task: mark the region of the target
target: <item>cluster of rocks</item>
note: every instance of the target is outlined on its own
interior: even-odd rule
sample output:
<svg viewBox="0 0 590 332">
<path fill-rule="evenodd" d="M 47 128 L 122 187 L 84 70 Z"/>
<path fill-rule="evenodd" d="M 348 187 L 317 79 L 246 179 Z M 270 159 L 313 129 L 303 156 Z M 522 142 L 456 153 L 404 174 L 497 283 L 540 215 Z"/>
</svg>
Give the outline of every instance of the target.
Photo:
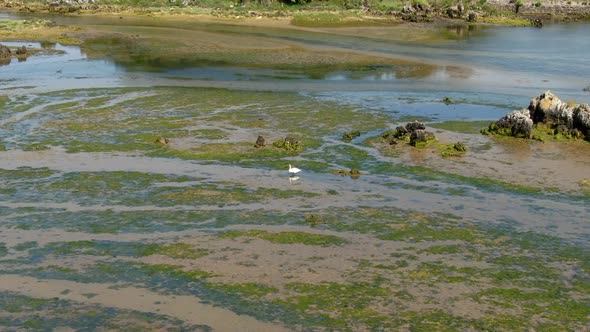
<svg viewBox="0 0 590 332">
<path fill-rule="evenodd" d="M 405 124 L 405 126 L 397 126 L 393 132 L 387 132 L 382 135 L 383 139 L 387 140 L 390 145 L 398 144 L 398 140 L 402 140 L 409 141 L 410 145 L 415 146 L 423 146 L 427 144 L 427 143 L 436 139 L 435 135 L 431 132 L 426 130 L 426 127 L 424 123 L 416 121 Z"/>
<path fill-rule="evenodd" d="M 14 52 L 8 47 L 4 45 L 0 44 L 0 65 L 6 65 L 10 63 L 12 58 L 15 57 L 20 61 L 25 61 L 29 55 L 29 53 L 25 45 L 17 48 Z"/>
<path fill-rule="evenodd" d="M 303 145 L 295 138 L 291 136 L 286 136 L 283 140 L 279 140 L 272 143 L 273 146 L 277 148 L 286 150 L 290 152 L 299 152 L 303 150 Z M 266 146 L 266 139 L 261 135 L 259 135 L 255 143 L 254 147 L 258 149 Z"/>
<path fill-rule="evenodd" d="M 541 123 L 555 135 L 561 135 L 565 137 L 590 139 L 590 105 L 586 104 L 570 104 L 563 102 L 550 91 L 546 92 L 531 100 L 528 108 L 512 111 L 497 121 L 490 124 L 488 128 L 481 131 L 485 134 L 488 133 L 527 138 L 533 138 L 533 128 Z"/>
</svg>

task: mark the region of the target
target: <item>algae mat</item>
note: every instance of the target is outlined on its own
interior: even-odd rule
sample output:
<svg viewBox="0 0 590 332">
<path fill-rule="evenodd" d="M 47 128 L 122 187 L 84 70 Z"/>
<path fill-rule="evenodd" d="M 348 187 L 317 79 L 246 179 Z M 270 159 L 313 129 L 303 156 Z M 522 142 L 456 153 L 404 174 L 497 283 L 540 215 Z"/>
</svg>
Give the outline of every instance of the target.
<svg viewBox="0 0 590 332">
<path fill-rule="evenodd" d="M 510 330 L 527 328 L 584 330 L 588 325 L 590 257 L 588 253 L 587 196 L 444 172 L 399 163 L 399 157 L 380 144 L 377 133 L 392 125 L 389 115 L 361 110 L 357 106 L 294 93 L 238 91 L 225 89 L 164 87 L 154 88 L 86 89 L 8 96 L 3 102 L 0 207 L 1 326 L 8 328 L 94 328 L 164 330 L 416 330 Z M 361 177 L 350 178 L 332 174 L 335 169 L 361 168 Z M 297 139 L 301 147 L 292 151 L 279 144 L 287 135 Z M 342 141 L 342 134 L 354 128 L 366 134 L 350 142 Z M 297 180 L 286 173 L 289 162 L 305 169 Z M 262 148 L 253 147 L 259 134 L 269 142 Z M 157 138 L 168 137 L 168 145 Z"/>
</svg>

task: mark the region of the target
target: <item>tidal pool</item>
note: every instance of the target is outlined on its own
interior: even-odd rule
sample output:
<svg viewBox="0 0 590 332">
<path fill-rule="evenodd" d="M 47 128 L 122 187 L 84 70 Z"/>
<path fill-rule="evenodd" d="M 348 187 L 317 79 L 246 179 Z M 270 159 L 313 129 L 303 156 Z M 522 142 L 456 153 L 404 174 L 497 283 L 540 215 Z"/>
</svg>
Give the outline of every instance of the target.
<svg viewBox="0 0 590 332">
<path fill-rule="evenodd" d="M 78 28 L 70 37 L 83 40 L 78 47 L 34 40 L 9 41 L 2 44 L 60 51 L 0 67 L 0 328 L 187 330 L 193 331 L 330 331 L 540 330 L 585 330 L 590 325 L 590 186 L 590 144 L 581 141 L 547 142 L 495 138 L 479 134 L 479 128 L 511 110 L 527 106 L 530 99 L 550 88 L 564 100 L 589 102 L 586 46 L 589 25 L 550 25 L 546 28 L 446 27 L 411 32 L 404 26 L 357 28 L 296 28 L 283 23 L 266 25 L 180 19 L 73 17 L 48 17 Z M 387 144 L 380 134 L 414 119 L 424 120 L 440 141 L 424 148 Z M 443 146 L 462 141 L 469 149 L 463 157 L 442 157 Z M 567 56 L 558 43 L 543 43 L 543 52 L 529 54 L 533 46 L 558 37 L 567 41 Z M 298 178 L 288 177 L 288 163 L 303 169 Z M 259 134 L 266 138 L 264 147 L 254 147 Z M 20 19 L 24 16 L 5 14 L 0 20 Z M 346 141 L 344 133 L 359 132 L 359 136 Z M 287 136 L 297 139 L 298 144 L 283 144 Z M 350 169 L 358 169 L 361 176 L 350 176 Z"/>
</svg>

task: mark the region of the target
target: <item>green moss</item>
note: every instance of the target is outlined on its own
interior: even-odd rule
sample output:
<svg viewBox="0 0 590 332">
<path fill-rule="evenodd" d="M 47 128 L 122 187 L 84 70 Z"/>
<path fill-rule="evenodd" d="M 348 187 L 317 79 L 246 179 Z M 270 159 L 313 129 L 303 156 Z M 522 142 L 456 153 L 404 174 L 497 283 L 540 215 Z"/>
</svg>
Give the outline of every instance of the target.
<svg viewBox="0 0 590 332">
<path fill-rule="evenodd" d="M 355 138 L 360 136 L 361 134 L 359 130 L 354 130 L 352 131 L 343 133 L 342 140 L 345 142 L 350 142 Z"/>
<path fill-rule="evenodd" d="M 194 246 L 184 243 L 174 243 L 176 244 L 165 245 L 153 244 L 147 245 L 147 247 L 142 253 L 143 256 L 158 255 L 162 255 L 177 259 L 196 259 L 208 255 L 209 251 L 207 249 L 195 248 Z"/>
<path fill-rule="evenodd" d="M 463 155 L 464 155 L 467 150 L 467 148 L 460 142 L 457 143 L 445 145 L 444 144 L 439 146 L 439 150 L 443 150 L 441 152 L 441 156 L 446 157 L 459 157 Z"/>
<path fill-rule="evenodd" d="M 393 326 L 389 317 L 382 315 L 372 306 L 389 295 L 389 290 L 369 283 L 340 284 L 336 283 L 326 283 L 317 285 L 296 283 L 286 285 L 287 290 L 292 294 L 275 302 L 294 308 L 304 316 L 310 318 L 314 317 L 321 325 L 331 329 L 352 329 L 360 324 L 371 330 L 377 330 Z"/>
<path fill-rule="evenodd" d="M 223 292 L 224 293 L 229 293 L 237 295 L 243 297 L 263 297 L 269 294 L 273 294 L 279 291 L 277 288 L 260 284 L 254 283 L 228 284 L 211 283 L 207 283 L 207 288 L 215 289 Z"/>
<path fill-rule="evenodd" d="M 470 134 L 476 134 L 480 133 L 482 128 L 488 127 L 489 123 L 488 121 L 447 121 L 439 123 L 433 123 L 429 124 L 430 127 L 456 132 Z"/>
<path fill-rule="evenodd" d="M 416 225 L 407 224 L 403 224 L 397 229 L 378 236 L 381 239 L 386 240 L 403 241 L 412 242 L 452 240 L 460 240 L 468 242 L 473 242 L 480 238 L 476 228 L 470 226 L 450 225 L 430 225 L 426 223 L 414 224 Z"/>
<path fill-rule="evenodd" d="M 323 246 L 342 245 L 348 242 L 343 238 L 331 235 L 325 235 L 302 232 L 279 232 L 275 233 L 261 230 L 237 231 L 229 231 L 218 234 L 222 238 L 254 237 L 269 241 L 273 243 L 282 244 L 295 244 L 314 245 Z"/>
<path fill-rule="evenodd" d="M 453 254 L 462 253 L 464 250 L 464 248 L 458 245 L 444 245 L 442 246 L 433 246 L 429 247 L 423 251 L 433 254 Z"/>
</svg>

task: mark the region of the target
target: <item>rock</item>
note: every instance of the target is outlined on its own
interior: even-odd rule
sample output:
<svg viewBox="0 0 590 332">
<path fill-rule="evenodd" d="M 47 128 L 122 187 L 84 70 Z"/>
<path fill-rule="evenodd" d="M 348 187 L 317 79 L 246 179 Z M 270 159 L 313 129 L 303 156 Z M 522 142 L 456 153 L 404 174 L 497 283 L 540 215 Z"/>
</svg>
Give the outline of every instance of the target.
<svg viewBox="0 0 590 332">
<path fill-rule="evenodd" d="M 579 130 L 583 134 L 584 134 L 587 140 L 590 140 L 590 104 L 580 104 L 574 109 L 573 114 L 573 126 L 575 130 Z"/>
<path fill-rule="evenodd" d="M 446 12 L 448 17 L 453 19 L 454 18 L 460 18 L 461 16 L 461 11 L 459 7 L 458 6 L 455 6 L 447 8 Z"/>
<path fill-rule="evenodd" d="M 262 135 L 259 135 L 256 141 L 255 146 L 256 148 L 260 148 L 266 146 L 265 139 Z"/>
<path fill-rule="evenodd" d="M 18 55 L 27 55 L 28 53 L 28 51 L 25 45 L 22 46 L 16 49 L 15 54 Z"/>
<path fill-rule="evenodd" d="M 416 121 L 409 123 L 406 124 L 405 128 L 407 131 L 408 132 L 412 132 L 418 130 L 422 130 L 426 129 L 424 123 Z"/>
<path fill-rule="evenodd" d="M 170 144 L 171 141 L 167 138 L 163 137 L 158 137 L 154 142 L 159 144 L 166 145 Z"/>
<path fill-rule="evenodd" d="M 412 131 L 412 132 L 410 136 L 410 145 L 415 146 L 421 145 L 435 139 L 435 137 L 433 133 L 425 130 L 423 129 L 419 129 Z"/>
<path fill-rule="evenodd" d="M 470 22 L 477 22 L 477 14 L 475 12 L 471 11 L 468 14 L 468 16 L 467 21 Z"/>
<path fill-rule="evenodd" d="M 533 121 L 530 116 L 530 113 L 528 109 L 523 109 L 519 110 L 516 110 L 509 113 L 496 122 L 491 124 L 488 130 L 493 133 L 503 134 L 518 137 L 531 138 L 532 135 Z"/>
<path fill-rule="evenodd" d="M 12 53 L 11 51 L 7 46 L 0 44 L 0 59 L 9 59 L 12 57 Z"/>
<path fill-rule="evenodd" d="M 543 27 L 543 23 L 541 19 L 537 18 L 535 19 L 531 19 L 530 21 L 532 26 L 540 28 Z"/>
<path fill-rule="evenodd" d="M 573 109 L 568 104 L 563 102 L 550 91 L 546 91 L 546 92 L 531 100 L 529 107 L 530 117 L 534 123 L 544 123 L 550 125 L 566 125 L 569 129 L 573 129 Z"/>
<path fill-rule="evenodd" d="M 354 131 L 344 133 L 343 136 L 343 141 L 347 142 L 351 142 L 354 138 L 359 137 L 361 134 L 359 130 L 352 130 Z"/>
</svg>

